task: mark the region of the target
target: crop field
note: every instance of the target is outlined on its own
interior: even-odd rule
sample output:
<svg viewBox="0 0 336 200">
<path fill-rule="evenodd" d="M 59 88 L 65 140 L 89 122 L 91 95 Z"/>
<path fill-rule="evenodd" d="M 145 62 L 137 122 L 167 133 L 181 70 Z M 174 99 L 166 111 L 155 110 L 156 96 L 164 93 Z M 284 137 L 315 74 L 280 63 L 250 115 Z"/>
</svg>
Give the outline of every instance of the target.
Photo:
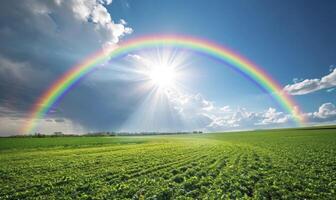
<svg viewBox="0 0 336 200">
<path fill-rule="evenodd" d="M 336 199 L 336 129 L 332 127 L 323 128 L 297 129 L 242 132 L 161 136 L 88 137 L 6 138 L 0 138 L 0 199 L 159 199 L 315 199 Z"/>
</svg>

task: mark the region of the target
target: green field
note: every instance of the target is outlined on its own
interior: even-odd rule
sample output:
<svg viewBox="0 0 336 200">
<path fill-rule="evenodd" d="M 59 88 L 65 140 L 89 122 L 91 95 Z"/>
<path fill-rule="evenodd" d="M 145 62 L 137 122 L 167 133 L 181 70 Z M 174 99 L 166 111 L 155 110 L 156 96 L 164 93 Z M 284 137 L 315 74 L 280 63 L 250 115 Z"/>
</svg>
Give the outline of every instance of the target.
<svg viewBox="0 0 336 200">
<path fill-rule="evenodd" d="M 68 199 L 72 198 L 85 199 L 217 199 L 319 199 L 336 199 L 336 129 L 332 128 L 321 129 L 257 131 L 252 132 L 203 134 L 199 135 L 106 137 L 5 138 L 0 138 L 0 199 Z"/>
</svg>

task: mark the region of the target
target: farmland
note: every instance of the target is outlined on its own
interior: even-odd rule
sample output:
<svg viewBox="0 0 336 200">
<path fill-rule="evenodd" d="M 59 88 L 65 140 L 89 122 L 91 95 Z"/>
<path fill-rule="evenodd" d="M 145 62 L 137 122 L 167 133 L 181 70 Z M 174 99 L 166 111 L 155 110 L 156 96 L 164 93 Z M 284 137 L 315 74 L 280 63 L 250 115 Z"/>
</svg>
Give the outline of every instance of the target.
<svg viewBox="0 0 336 200">
<path fill-rule="evenodd" d="M 90 199 L 229 199 L 237 198 L 256 199 L 335 199 L 336 179 L 336 129 L 332 127 L 324 128 L 275 130 L 191 135 L 102 137 L 14 138 L 0 138 L 0 199 L 67 199 L 71 198 Z"/>
</svg>

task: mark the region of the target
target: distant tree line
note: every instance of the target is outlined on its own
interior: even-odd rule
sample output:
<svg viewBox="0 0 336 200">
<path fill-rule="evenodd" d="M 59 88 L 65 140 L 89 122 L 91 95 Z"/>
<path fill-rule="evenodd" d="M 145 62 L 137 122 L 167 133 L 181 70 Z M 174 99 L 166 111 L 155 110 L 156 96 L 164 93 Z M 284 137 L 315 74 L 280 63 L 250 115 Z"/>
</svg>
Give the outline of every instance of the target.
<svg viewBox="0 0 336 200">
<path fill-rule="evenodd" d="M 190 134 L 201 134 L 204 132 L 200 131 L 194 131 L 190 132 L 97 132 L 85 134 L 88 136 L 131 136 L 154 135 L 173 135 Z"/>
<path fill-rule="evenodd" d="M 192 134 L 203 134 L 203 132 L 202 131 L 182 132 L 108 132 L 110 131 L 104 132 L 91 132 L 84 134 L 65 134 L 62 132 L 58 131 L 51 134 L 45 134 L 38 132 L 28 135 L 20 135 L 8 136 L 11 137 L 35 137 L 39 138 L 48 137 L 75 137 L 90 136 L 94 137 L 99 136 L 136 136 L 155 135 L 173 135 Z"/>
</svg>

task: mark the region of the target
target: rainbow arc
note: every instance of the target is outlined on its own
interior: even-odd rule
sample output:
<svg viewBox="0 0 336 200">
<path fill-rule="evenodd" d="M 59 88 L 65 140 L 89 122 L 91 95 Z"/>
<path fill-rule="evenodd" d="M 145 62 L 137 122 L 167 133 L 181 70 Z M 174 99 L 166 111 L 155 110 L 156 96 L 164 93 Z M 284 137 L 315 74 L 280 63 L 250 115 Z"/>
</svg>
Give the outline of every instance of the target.
<svg viewBox="0 0 336 200">
<path fill-rule="evenodd" d="M 23 125 L 22 132 L 25 133 L 30 133 L 34 131 L 37 125 L 39 119 L 43 118 L 53 106 L 67 91 L 71 90 L 72 86 L 86 75 L 94 70 L 100 64 L 111 59 L 126 55 L 132 52 L 155 47 L 160 46 L 164 47 L 167 46 L 178 48 L 188 49 L 196 52 L 210 56 L 227 64 L 257 84 L 261 88 L 270 94 L 281 106 L 287 112 L 292 115 L 294 120 L 299 126 L 303 125 L 304 121 L 303 115 L 301 115 L 300 109 L 290 96 L 283 91 L 281 86 L 269 75 L 260 67 L 238 54 L 227 48 L 206 40 L 187 36 L 159 36 L 148 36 L 132 39 L 121 43 L 118 48 L 113 47 L 99 51 L 85 59 L 77 65 L 73 67 L 52 84 L 37 100 L 30 111 L 27 123 Z"/>
</svg>

